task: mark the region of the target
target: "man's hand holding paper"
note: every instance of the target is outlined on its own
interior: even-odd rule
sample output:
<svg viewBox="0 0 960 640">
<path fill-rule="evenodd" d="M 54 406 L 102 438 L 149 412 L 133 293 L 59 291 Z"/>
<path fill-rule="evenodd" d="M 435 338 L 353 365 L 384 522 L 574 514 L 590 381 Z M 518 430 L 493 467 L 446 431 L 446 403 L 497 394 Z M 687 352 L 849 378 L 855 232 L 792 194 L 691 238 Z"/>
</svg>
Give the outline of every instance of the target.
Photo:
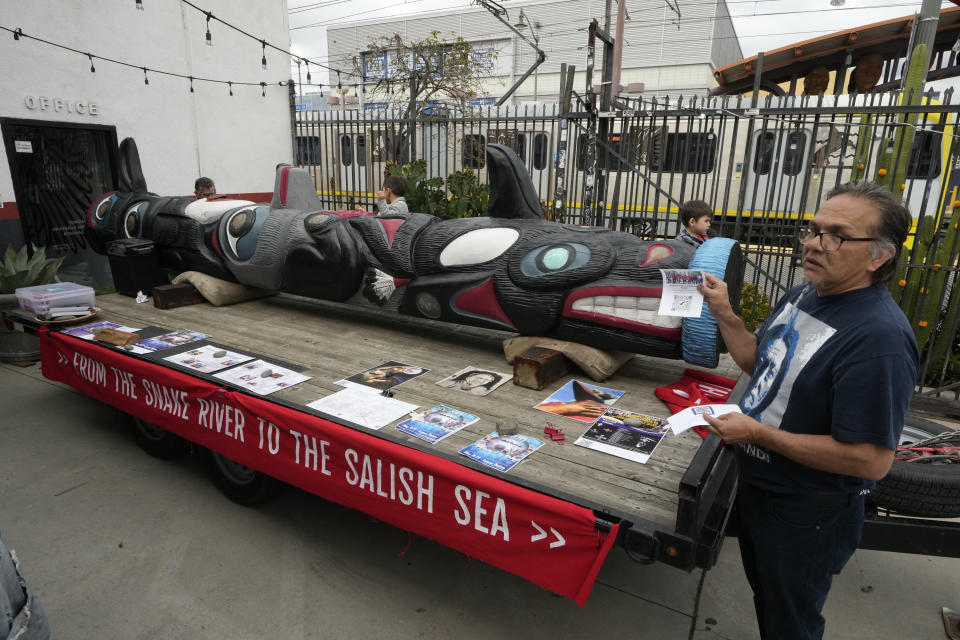
<svg viewBox="0 0 960 640">
<path fill-rule="evenodd" d="M 734 413 L 739 414 L 741 410 L 737 404 L 706 404 L 688 407 L 668 418 L 668 425 L 676 436 L 695 426 L 706 426 L 710 428 L 708 420 Z"/>
</svg>

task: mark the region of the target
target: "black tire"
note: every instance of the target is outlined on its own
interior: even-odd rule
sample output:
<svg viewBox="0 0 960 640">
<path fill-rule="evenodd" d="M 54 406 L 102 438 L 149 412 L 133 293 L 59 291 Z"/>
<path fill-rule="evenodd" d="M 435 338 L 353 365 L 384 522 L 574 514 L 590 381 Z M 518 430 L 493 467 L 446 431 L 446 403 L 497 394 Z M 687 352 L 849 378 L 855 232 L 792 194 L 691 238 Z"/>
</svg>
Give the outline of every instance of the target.
<svg viewBox="0 0 960 640">
<path fill-rule="evenodd" d="M 245 506 L 253 506 L 265 502 L 278 492 L 283 486 L 281 482 L 261 472 L 235 462 L 221 454 L 210 451 L 210 464 L 216 486 L 232 501 Z"/>
<path fill-rule="evenodd" d="M 940 460 L 931 462 L 913 461 L 895 461 L 886 477 L 877 483 L 876 487 L 867 498 L 868 503 L 905 515 L 921 517 L 960 517 L 960 462 Z M 899 446 L 909 446 L 921 440 L 953 430 L 938 423 L 908 416 Z"/>
<path fill-rule="evenodd" d="M 171 459 L 180 455 L 188 450 L 189 446 L 186 440 L 177 435 L 165 430 L 160 427 L 134 416 L 128 415 L 133 427 L 135 440 L 142 449 L 151 456 L 161 459 Z"/>
</svg>

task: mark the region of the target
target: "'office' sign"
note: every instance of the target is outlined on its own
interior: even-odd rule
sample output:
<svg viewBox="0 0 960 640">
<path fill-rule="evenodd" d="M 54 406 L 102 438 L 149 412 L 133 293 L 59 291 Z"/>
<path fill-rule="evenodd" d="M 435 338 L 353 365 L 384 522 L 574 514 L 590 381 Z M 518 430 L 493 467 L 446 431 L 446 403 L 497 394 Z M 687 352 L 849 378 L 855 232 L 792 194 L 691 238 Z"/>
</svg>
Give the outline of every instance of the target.
<svg viewBox="0 0 960 640">
<path fill-rule="evenodd" d="M 59 113 L 74 113 L 85 115 L 95 116 L 99 115 L 99 106 L 93 101 L 73 100 L 55 97 L 26 95 L 24 101 L 25 105 L 27 109 L 35 111 L 51 111 Z"/>
</svg>

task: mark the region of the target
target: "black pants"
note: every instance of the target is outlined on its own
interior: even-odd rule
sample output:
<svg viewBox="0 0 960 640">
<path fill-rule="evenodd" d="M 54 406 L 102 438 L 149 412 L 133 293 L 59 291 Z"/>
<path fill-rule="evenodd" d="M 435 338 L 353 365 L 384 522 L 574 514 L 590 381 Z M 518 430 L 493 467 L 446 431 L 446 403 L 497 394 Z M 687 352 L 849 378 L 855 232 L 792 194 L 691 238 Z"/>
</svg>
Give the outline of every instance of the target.
<svg viewBox="0 0 960 640">
<path fill-rule="evenodd" d="M 745 572 L 754 594 L 754 600 L 761 637 L 765 640 L 822 639 L 825 623 L 821 611 L 830 588 L 833 575 L 838 574 L 859 544 L 864 514 L 864 497 L 851 495 L 844 504 L 823 504 L 799 501 L 798 497 L 778 496 L 742 484 L 737 499 L 737 522 L 740 549 Z"/>
</svg>

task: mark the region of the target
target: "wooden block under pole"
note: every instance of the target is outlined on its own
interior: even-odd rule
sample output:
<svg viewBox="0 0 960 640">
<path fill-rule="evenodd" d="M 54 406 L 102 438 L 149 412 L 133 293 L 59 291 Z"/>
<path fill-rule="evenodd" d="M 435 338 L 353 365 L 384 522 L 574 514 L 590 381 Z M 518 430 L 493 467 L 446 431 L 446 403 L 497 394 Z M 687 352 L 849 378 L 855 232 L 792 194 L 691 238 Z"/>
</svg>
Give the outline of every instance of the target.
<svg viewBox="0 0 960 640">
<path fill-rule="evenodd" d="M 532 347 L 514 358 L 514 384 L 533 389 L 540 390 L 567 374 L 570 370 L 570 362 L 562 352 L 551 349 L 539 347 Z"/>
<path fill-rule="evenodd" d="M 154 286 L 152 290 L 153 303 L 156 308 L 163 309 L 169 309 L 201 303 L 206 302 L 206 300 L 192 284 L 185 282 L 183 283 Z"/>
</svg>

